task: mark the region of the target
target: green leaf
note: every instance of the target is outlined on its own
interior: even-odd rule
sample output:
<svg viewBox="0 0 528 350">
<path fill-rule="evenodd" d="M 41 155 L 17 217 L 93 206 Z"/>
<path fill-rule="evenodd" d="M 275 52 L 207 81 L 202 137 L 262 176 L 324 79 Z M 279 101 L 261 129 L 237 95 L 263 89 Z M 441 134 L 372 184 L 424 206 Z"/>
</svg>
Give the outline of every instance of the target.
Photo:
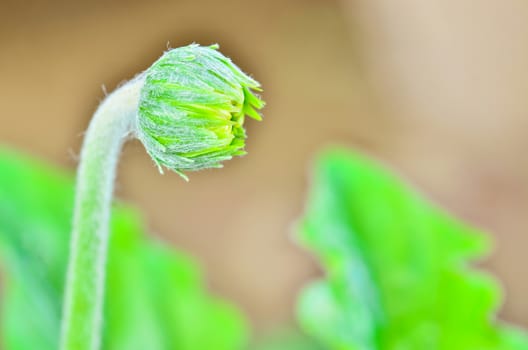
<svg viewBox="0 0 528 350">
<path fill-rule="evenodd" d="M 247 340 L 247 330 L 242 315 L 230 305 L 209 295 L 206 291 L 197 264 L 183 254 L 175 252 L 162 244 L 146 238 L 136 212 L 120 205 L 113 212 L 108 268 L 103 343 L 103 349 L 152 350 L 172 349 L 181 350 L 237 350 L 243 348 Z M 54 350 L 58 348 L 59 325 L 73 201 L 73 182 L 71 177 L 34 161 L 0 148 L 0 257 L 5 278 L 2 306 L 2 321 L 3 347 L 7 350 Z"/>
<path fill-rule="evenodd" d="M 325 153 L 317 163 L 305 216 L 301 223 L 300 237 L 303 243 L 318 256 L 326 272 L 326 279 L 314 283 L 303 292 L 298 305 L 299 318 L 304 329 L 332 349 L 341 350 L 459 350 L 528 349 L 528 337 L 523 333 L 496 321 L 494 314 L 500 305 L 500 289 L 496 281 L 486 274 L 469 267 L 468 263 L 485 255 L 491 246 L 486 236 L 451 217 L 427 201 L 391 173 L 361 156 L 341 150 L 332 150 Z"/>
</svg>

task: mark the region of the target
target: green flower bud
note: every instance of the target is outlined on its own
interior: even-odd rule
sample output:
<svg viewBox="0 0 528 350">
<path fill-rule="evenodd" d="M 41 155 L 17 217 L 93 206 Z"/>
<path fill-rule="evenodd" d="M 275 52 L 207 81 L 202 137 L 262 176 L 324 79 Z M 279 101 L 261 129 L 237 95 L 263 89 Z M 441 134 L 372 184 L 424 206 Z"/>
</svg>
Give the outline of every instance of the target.
<svg viewBox="0 0 528 350">
<path fill-rule="evenodd" d="M 163 166 L 175 171 L 184 177 L 183 171 L 217 167 L 222 167 L 221 162 L 246 153 L 243 151 L 246 134 L 243 125 L 245 115 L 260 120 L 257 110 L 263 107 L 265 103 L 252 91 L 260 91 L 260 84 L 245 74 L 234 64 L 217 50 L 219 45 L 206 47 L 194 44 L 168 51 L 145 72 L 145 82 L 141 90 L 137 123 L 137 133 L 150 155 L 161 170 Z"/>
</svg>

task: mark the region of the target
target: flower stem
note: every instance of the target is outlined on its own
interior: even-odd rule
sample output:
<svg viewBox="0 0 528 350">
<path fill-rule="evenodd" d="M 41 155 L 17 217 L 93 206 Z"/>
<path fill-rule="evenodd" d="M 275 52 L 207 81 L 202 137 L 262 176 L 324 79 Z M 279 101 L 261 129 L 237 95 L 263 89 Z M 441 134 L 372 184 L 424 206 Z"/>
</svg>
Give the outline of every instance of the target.
<svg viewBox="0 0 528 350">
<path fill-rule="evenodd" d="M 123 143 L 127 137 L 134 129 L 134 123 L 138 109 L 139 95 L 144 79 L 140 76 L 117 89 L 104 100 L 95 113 L 86 133 L 82 148 L 80 162 L 77 175 L 76 192 L 70 253 L 66 283 L 61 335 L 61 350 L 97 350 L 100 346 L 103 314 L 105 274 L 113 186 L 119 154 Z"/>
</svg>

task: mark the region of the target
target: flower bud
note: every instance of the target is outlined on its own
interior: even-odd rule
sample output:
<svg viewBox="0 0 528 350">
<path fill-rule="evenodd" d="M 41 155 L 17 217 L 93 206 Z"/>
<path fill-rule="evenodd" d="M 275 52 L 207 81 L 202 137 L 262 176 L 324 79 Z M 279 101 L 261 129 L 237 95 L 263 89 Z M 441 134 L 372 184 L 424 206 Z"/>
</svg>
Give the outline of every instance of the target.
<svg viewBox="0 0 528 350">
<path fill-rule="evenodd" d="M 222 167 L 221 162 L 246 153 L 243 149 L 246 136 L 243 126 L 245 115 L 260 120 L 257 110 L 263 107 L 264 103 L 253 91 L 260 91 L 260 84 L 242 72 L 231 60 L 220 53 L 217 45 L 206 47 L 194 44 L 168 51 L 145 72 L 145 81 L 140 94 L 137 128 L 138 137 L 146 147 L 147 151 L 161 170 L 162 166 L 174 170 L 185 178 L 183 171 L 217 167 Z"/>
</svg>

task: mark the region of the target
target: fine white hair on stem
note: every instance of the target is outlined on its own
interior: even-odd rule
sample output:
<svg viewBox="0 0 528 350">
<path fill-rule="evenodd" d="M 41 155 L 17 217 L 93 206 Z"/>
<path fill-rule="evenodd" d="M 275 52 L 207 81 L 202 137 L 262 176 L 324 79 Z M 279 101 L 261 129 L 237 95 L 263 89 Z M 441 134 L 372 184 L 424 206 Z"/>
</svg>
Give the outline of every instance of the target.
<svg viewBox="0 0 528 350">
<path fill-rule="evenodd" d="M 100 346 L 106 257 L 111 203 L 117 164 L 122 145 L 132 129 L 136 118 L 140 93 L 144 80 L 142 76 L 138 76 L 109 95 L 99 106 L 86 133 L 80 157 L 80 164 L 78 170 L 69 266 L 68 266 L 61 334 L 61 350 L 97 350 Z"/>
<path fill-rule="evenodd" d="M 96 350 L 100 347 L 103 315 L 104 287 L 111 204 L 118 159 L 124 142 L 130 137 L 138 137 L 160 170 L 165 166 L 186 178 L 183 172 L 221 166 L 223 161 L 245 154 L 244 149 L 246 133 L 243 127 L 245 115 L 260 121 L 259 109 L 265 104 L 253 91 L 260 91 L 260 84 L 241 71 L 232 61 L 217 51 L 218 45 L 206 47 L 193 44 L 188 46 L 168 51 L 147 70 L 128 82 L 122 84 L 112 93 L 106 96 L 96 111 L 85 135 L 80 157 L 77 179 L 70 255 L 66 281 L 65 298 L 61 331 L 61 350 Z"/>
</svg>

